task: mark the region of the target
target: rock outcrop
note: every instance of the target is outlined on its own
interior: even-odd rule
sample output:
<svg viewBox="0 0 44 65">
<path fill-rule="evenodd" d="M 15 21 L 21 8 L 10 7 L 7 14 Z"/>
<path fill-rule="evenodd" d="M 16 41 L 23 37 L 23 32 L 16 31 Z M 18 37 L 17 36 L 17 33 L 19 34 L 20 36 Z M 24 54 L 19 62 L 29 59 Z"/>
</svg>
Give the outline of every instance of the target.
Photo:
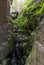
<svg viewBox="0 0 44 65">
<path fill-rule="evenodd" d="M 9 20 L 8 18 L 9 14 L 7 13 L 9 11 L 9 8 L 6 9 L 8 9 L 7 12 L 5 11 L 7 10 L 4 10 L 4 12 L 8 14 L 6 16 L 7 16 L 7 20 L 5 16 L 4 15 L 6 14 L 3 15 L 4 19 L 3 17 L 4 21 L 4 24 L 2 19 L 0 22 L 2 21 L 2 23 L 0 25 L 1 25 L 0 28 L 0 36 L 1 34 L 0 43 L 0 64 L 5 65 L 12 65 L 10 64 L 19 65 L 25 65 L 23 64 L 28 65 L 44 65 L 44 49 L 43 51 L 44 47 L 44 4 L 43 0 L 41 2 L 40 0 L 38 1 L 39 0 L 32 2 L 31 6 L 29 3 L 26 8 L 25 10 L 24 8 L 24 10 L 18 17 L 13 24 L 13 20 L 11 18 L 12 22 L 11 21 L 12 25 L 12 30 L 10 24 L 9 22 L 8 24 Z M 7 54 L 11 52 L 12 48 L 13 46 L 12 57 L 11 59 L 10 54 L 8 56 Z M 3 1 L 6 1 L 6 5 L 7 4 L 9 4 L 9 2 L 7 2 L 10 0 L 7 0 L 8 1 L 5 0 Z M 0 1 L 2 4 L 2 1 L 4 0 L 2 0 Z M 14 43 L 14 48 L 13 45 L 13 41 Z M 4 5 L 5 2 L 3 2 L 4 6 L 5 4 Z M 2 7 L 1 7 L 2 9 L 4 8 Z M 36 33 L 37 31 L 37 35 Z M 38 29 L 39 28 L 41 29 Z"/>
<path fill-rule="evenodd" d="M 35 44 L 34 44 L 31 52 L 26 61 L 25 65 L 44 65 L 44 16 L 43 18 L 40 24 L 39 24 L 41 28 L 38 32 L 36 36 Z"/>
<path fill-rule="evenodd" d="M 9 4 L 9 0 L 0 0 L 0 60 L 4 59 L 8 53 L 9 53 L 12 48 L 12 40 L 11 33 L 11 29 L 9 21 L 10 11 Z M 11 38 L 11 42 L 9 42 L 10 40 Z"/>
</svg>

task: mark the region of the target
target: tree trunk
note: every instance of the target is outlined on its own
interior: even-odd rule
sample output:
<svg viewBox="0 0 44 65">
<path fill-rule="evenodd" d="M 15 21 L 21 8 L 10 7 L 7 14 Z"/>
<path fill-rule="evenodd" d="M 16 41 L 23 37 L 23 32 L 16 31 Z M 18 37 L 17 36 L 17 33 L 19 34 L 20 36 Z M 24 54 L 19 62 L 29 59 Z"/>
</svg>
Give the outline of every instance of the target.
<svg viewBox="0 0 44 65">
<path fill-rule="evenodd" d="M 0 59 L 1 59 L 5 58 L 10 49 L 9 45 L 10 45 L 12 44 L 10 43 L 11 44 L 8 43 L 8 39 L 9 39 L 11 35 L 9 34 L 11 30 L 9 23 L 10 11 L 10 7 L 9 0 L 0 0 Z"/>
</svg>

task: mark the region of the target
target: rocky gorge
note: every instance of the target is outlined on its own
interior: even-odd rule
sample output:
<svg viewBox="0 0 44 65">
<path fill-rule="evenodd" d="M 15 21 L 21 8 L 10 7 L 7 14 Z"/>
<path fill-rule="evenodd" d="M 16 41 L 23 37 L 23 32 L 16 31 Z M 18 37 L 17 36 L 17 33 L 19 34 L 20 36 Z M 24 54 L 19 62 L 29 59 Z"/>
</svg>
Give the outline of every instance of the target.
<svg viewBox="0 0 44 65">
<path fill-rule="evenodd" d="M 6 47 L 3 49 L 7 51 L 8 49 L 9 53 L 8 52 L 6 56 L 5 53 L 6 55 L 5 51 L 3 55 L 3 53 L 1 54 L 0 52 L 0 59 L 2 58 L 4 59 L 0 60 L 0 64 L 1 65 L 44 65 L 44 61 L 43 63 L 44 59 L 43 56 L 44 58 L 44 49 L 43 51 L 44 47 L 44 1 L 42 0 L 41 1 L 37 2 L 39 1 L 35 2 L 37 1 L 32 1 L 31 4 L 33 5 L 31 5 L 28 3 L 27 7 L 23 10 L 24 11 L 20 13 L 22 14 L 18 15 L 17 19 L 14 20 L 14 19 L 10 17 L 10 21 L 9 25 L 11 25 L 10 28 L 11 26 L 11 30 L 8 31 L 9 33 L 7 37 L 8 37 L 7 44 L 8 44 L 9 41 L 9 48 L 8 45 L 4 46 Z M 2 45 L 3 46 L 5 43 L 2 44 Z M 12 51 L 9 51 L 10 50 Z"/>
</svg>

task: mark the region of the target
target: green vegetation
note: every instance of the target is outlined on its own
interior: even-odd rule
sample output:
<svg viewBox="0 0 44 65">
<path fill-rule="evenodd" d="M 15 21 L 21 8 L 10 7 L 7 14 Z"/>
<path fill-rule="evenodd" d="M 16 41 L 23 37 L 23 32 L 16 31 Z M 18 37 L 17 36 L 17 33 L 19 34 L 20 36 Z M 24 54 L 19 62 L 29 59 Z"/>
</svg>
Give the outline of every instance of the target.
<svg viewBox="0 0 44 65">
<path fill-rule="evenodd" d="M 28 37 L 26 39 L 21 42 L 20 42 L 22 47 L 25 48 L 26 52 L 27 57 L 28 56 L 31 50 L 32 50 L 33 52 L 32 51 L 33 58 L 36 54 L 36 52 L 31 49 L 33 48 L 32 47 L 35 40 L 35 36 L 37 31 L 39 27 L 39 24 L 42 18 L 42 15 L 44 11 L 44 1 L 42 0 L 39 2 L 39 3 L 34 0 L 32 1 L 33 0 L 29 1 L 26 1 L 28 2 L 24 4 L 26 4 L 26 7 L 25 8 L 17 18 L 15 21 L 11 18 L 10 19 L 10 20 L 13 25 L 14 30 L 13 28 L 15 34 L 16 32 L 21 34 L 24 35 L 26 36 L 24 37 Z M 15 26 L 17 26 L 17 30 L 15 32 Z M 18 30 L 19 28 L 20 32 Z M 16 23 L 18 24 L 15 24 Z"/>
<path fill-rule="evenodd" d="M 19 32 L 20 34 L 22 33 L 22 34 L 24 34 L 24 35 L 28 35 L 28 38 L 27 39 L 25 39 L 25 41 L 24 40 L 22 44 L 24 44 L 23 46 L 25 46 L 25 44 L 24 43 L 27 43 L 26 45 L 28 45 L 28 43 L 32 42 L 35 39 L 35 35 L 34 38 L 32 37 L 33 35 L 31 35 L 33 32 L 37 32 L 38 29 L 38 26 L 39 24 L 38 24 L 38 20 L 40 24 L 40 20 L 42 19 L 42 14 L 44 12 L 44 1 L 42 0 L 39 3 L 34 0 L 32 1 L 32 0 L 31 1 L 27 1 L 28 3 L 26 3 L 26 6 L 25 9 L 23 10 L 23 12 L 21 12 L 21 14 L 17 18 L 15 21 L 11 17 L 10 20 L 13 25 L 12 28 L 14 31 L 13 33 L 15 33 L 15 30 L 18 32 L 18 29 L 20 29 L 20 32 Z M 15 26 L 17 26 L 17 31 Z M 16 22 L 17 24 L 14 23 Z M 31 35 L 31 36 L 30 36 Z M 31 41 L 30 41 L 31 40 Z"/>
<path fill-rule="evenodd" d="M 23 11 L 18 17 L 16 20 L 16 21 L 18 24 L 20 29 L 25 30 L 31 30 L 31 31 L 35 30 L 38 25 L 38 18 L 40 18 L 40 16 L 44 11 L 44 4 L 41 0 L 40 4 L 36 3 L 33 3 L 33 0 L 31 3 L 33 4 L 31 5 L 30 6 L 29 2 L 27 6 Z"/>
</svg>

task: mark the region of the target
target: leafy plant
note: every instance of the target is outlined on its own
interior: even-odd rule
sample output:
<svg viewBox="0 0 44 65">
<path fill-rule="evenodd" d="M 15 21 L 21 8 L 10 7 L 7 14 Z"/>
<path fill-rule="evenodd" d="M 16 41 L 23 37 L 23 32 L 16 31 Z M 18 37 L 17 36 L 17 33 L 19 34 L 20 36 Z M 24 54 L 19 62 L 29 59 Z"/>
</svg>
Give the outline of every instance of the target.
<svg viewBox="0 0 44 65">
<path fill-rule="evenodd" d="M 31 31 L 35 30 L 38 25 L 38 16 L 40 20 L 40 15 L 43 13 L 44 9 L 44 2 L 43 4 L 42 0 L 41 1 L 39 4 L 35 2 L 36 3 L 32 3 L 33 1 L 30 3 L 32 4 L 31 6 L 29 2 L 27 6 L 23 11 L 18 17 L 16 20 L 16 21 L 18 24 L 20 29 L 27 30 L 31 30 Z"/>
</svg>

